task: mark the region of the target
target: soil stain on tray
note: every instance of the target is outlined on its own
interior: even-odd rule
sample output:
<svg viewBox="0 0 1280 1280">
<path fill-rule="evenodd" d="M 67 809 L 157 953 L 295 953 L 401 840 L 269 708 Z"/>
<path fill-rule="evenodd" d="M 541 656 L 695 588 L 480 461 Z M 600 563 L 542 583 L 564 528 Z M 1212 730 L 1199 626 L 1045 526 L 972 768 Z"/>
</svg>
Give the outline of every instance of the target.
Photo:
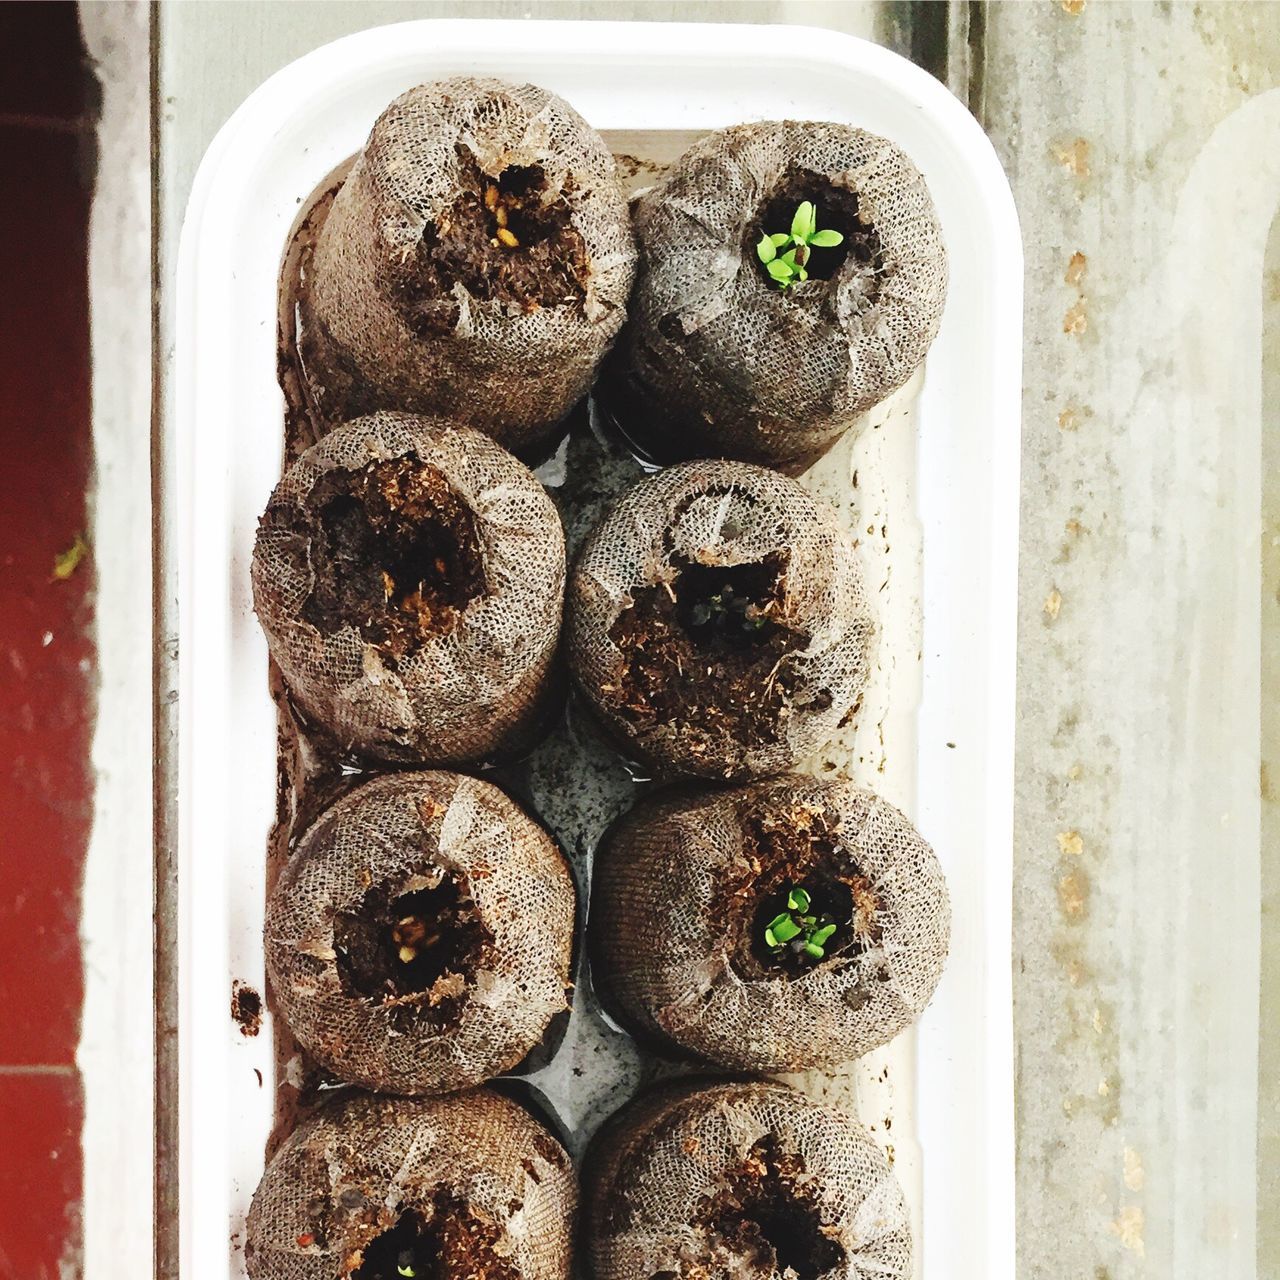
<svg viewBox="0 0 1280 1280">
<path fill-rule="evenodd" d="M 253 988 L 237 980 L 232 983 L 231 1004 L 231 1016 L 238 1026 L 242 1035 L 246 1037 L 256 1037 L 260 1032 L 263 1007 L 262 996 Z"/>
</svg>

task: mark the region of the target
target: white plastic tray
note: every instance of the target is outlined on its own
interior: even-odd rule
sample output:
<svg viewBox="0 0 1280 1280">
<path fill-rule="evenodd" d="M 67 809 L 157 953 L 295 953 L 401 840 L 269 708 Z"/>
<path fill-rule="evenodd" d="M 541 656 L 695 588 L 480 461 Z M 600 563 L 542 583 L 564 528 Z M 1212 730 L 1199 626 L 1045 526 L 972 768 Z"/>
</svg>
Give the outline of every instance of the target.
<svg viewBox="0 0 1280 1280">
<path fill-rule="evenodd" d="M 857 516 L 872 588 L 882 581 L 882 654 L 855 747 L 839 764 L 904 808 L 939 851 L 953 895 L 954 939 L 948 971 L 920 1026 L 850 1073 L 847 1092 L 878 1139 L 891 1148 L 917 1218 L 916 1273 L 930 1280 L 1013 1280 L 1014 1181 L 1010 926 L 1021 311 L 1021 241 L 1009 188 L 987 139 L 963 107 L 930 75 L 880 47 L 829 31 L 709 25 L 457 21 L 413 22 L 367 31 L 321 48 L 276 74 L 244 103 L 212 143 L 195 181 L 180 246 L 176 354 L 180 617 L 181 1256 L 183 1280 L 241 1277 L 243 1215 L 259 1175 L 273 1110 L 271 1034 L 246 1039 L 228 1017 L 233 979 L 263 990 L 261 935 L 265 849 L 276 801 L 276 711 L 268 692 L 266 646 L 251 610 L 248 569 L 256 520 L 281 470 L 283 401 L 276 379 L 277 278 L 284 244 L 300 204 L 329 172 L 360 147 L 377 112 L 408 86 L 449 73 L 474 72 L 535 81 L 564 95 L 621 150 L 675 154 L 677 137 L 745 120 L 787 117 L 844 120 L 893 138 L 922 168 L 939 209 L 952 264 L 948 308 L 923 381 L 885 411 L 852 451 L 838 452 L 817 483 Z M 547 1087 L 562 1110 L 574 1111 L 573 1075 Z"/>
</svg>

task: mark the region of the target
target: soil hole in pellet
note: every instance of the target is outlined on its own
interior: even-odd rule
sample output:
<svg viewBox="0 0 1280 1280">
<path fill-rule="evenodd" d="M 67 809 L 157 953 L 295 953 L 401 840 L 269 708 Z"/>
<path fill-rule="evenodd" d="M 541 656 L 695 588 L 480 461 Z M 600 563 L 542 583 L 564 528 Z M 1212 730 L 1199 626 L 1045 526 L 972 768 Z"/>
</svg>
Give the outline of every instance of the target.
<svg viewBox="0 0 1280 1280">
<path fill-rule="evenodd" d="M 553 192 L 544 169 L 536 165 L 507 167 L 494 176 L 483 171 L 468 148 L 458 144 L 458 191 L 452 202 L 425 226 L 414 255 L 402 266 L 393 266 L 391 285 L 409 327 L 421 335 L 453 332 L 461 312 L 454 288 L 459 285 L 475 300 L 498 302 L 527 313 L 564 304 L 583 305 L 590 266 L 584 239 L 572 222 L 571 185 Z"/>
<path fill-rule="evenodd" d="M 344 991 L 382 1003 L 395 1003 L 400 1025 L 419 1024 L 425 1020 L 442 1029 L 454 1023 L 462 1011 L 474 973 L 492 960 L 493 935 L 479 916 L 467 884 L 451 875 L 435 872 L 424 879 L 440 877 L 434 885 L 395 895 L 376 887 L 366 893 L 357 912 L 337 914 L 334 924 L 334 947 L 339 978 Z"/>
<path fill-rule="evenodd" d="M 741 883 L 728 886 L 723 898 L 724 925 L 735 941 L 731 958 L 735 969 L 744 977 L 757 978 L 771 974 L 798 977 L 836 957 L 858 954 L 881 938 L 880 902 L 871 880 L 851 861 L 840 837 L 834 814 L 801 803 L 766 812 L 749 812 L 742 817 L 744 874 Z M 801 932 L 779 944 L 770 944 L 766 935 L 769 924 L 785 913 Z M 821 956 L 816 957 L 804 949 L 805 935 L 832 924 L 835 928 L 820 939 Z M 789 903 L 807 898 L 807 905 L 794 908 Z M 798 889 L 804 896 L 792 898 Z"/>
<path fill-rule="evenodd" d="M 520 1280 L 519 1270 L 498 1250 L 503 1243 L 501 1227 L 473 1213 L 468 1204 L 446 1193 L 437 1193 L 430 1204 L 430 1212 L 408 1211 L 402 1214 L 393 1227 L 374 1238 L 363 1251 L 363 1261 L 351 1277 L 355 1280 Z"/>
<path fill-rule="evenodd" d="M 698 1221 L 712 1236 L 714 1241 L 748 1263 L 742 1274 L 768 1277 L 777 1274 L 785 1280 L 814 1280 L 843 1261 L 841 1246 L 823 1234 L 815 1190 L 804 1180 L 805 1164 L 799 1156 L 783 1152 L 776 1136 L 769 1134 L 754 1143 L 742 1164 L 724 1177 L 722 1189 L 704 1200 L 697 1213 Z"/>
<path fill-rule="evenodd" d="M 633 590 L 631 606 L 617 617 L 608 634 L 622 655 L 620 711 L 638 724 L 680 722 L 691 740 L 706 735 L 746 742 L 776 742 L 780 711 L 795 688 L 795 677 L 784 658 L 806 647 L 810 637 L 789 627 L 786 616 L 786 554 L 778 551 L 758 562 L 729 566 L 704 565 L 676 555 L 670 561 L 674 574 L 666 583 Z"/>
<path fill-rule="evenodd" d="M 859 200 L 857 194 L 807 170 L 789 168 L 766 197 L 748 228 L 744 251 L 756 265 L 763 280 L 772 288 L 778 288 L 757 256 L 756 247 L 763 234 L 790 233 L 793 218 L 799 205 L 806 200 L 815 205 L 817 229 L 838 231 L 843 237 L 842 243 L 831 247 L 811 247 L 805 266 L 811 279 L 826 280 L 834 276 L 851 254 L 872 278 L 878 273 L 883 264 L 881 243 L 875 226 L 862 223 L 858 218 Z"/>
<path fill-rule="evenodd" d="M 450 633 L 468 604 L 485 593 L 484 565 L 472 512 L 437 469 L 410 457 L 374 462 L 358 471 L 336 469 L 323 474 L 310 491 L 308 506 L 313 515 L 311 562 L 316 576 L 300 616 L 329 636 L 345 625 L 357 626 L 365 640 L 375 645 L 393 662 L 409 655 L 424 638 Z"/>
</svg>

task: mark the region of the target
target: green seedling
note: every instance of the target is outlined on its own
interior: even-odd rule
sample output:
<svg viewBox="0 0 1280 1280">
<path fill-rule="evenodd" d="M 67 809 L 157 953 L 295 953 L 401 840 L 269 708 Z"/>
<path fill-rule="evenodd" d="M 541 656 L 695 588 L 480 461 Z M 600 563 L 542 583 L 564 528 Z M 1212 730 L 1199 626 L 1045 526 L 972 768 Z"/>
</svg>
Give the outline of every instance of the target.
<svg viewBox="0 0 1280 1280">
<path fill-rule="evenodd" d="M 826 944 L 836 931 L 837 925 L 829 916 L 810 914 L 811 896 L 803 887 L 796 886 L 789 889 L 787 899 L 787 909 L 776 916 L 766 925 L 763 936 L 765 945 L 776 954 L 781 954 L 788 946 L 795 953 L 816 961 L 824 958 Z"/>
<path fill-rule="evenodd" d="M 808 266 L 814 248 L 834 248 L 843 242 L 843 234 L 830 229 L 817 230 L 817 210 L 812 202 L 804 201 L 796 209 L 789 233 L 764 234 L 756 247 L 757 255 L 771 278 L 782 290 L 808 279 Z"/>
</svg>

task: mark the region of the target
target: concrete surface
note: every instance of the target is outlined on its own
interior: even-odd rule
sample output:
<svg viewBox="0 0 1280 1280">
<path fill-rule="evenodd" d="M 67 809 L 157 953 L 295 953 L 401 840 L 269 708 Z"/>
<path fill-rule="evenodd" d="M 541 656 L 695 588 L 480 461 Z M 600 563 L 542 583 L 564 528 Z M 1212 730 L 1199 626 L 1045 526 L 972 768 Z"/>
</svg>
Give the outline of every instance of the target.
<svg viewBox="0 0 1280 1280">
<path fill-rule="evenodd" d="M 1280 1274 L 1280 961 L 1277 787 L 1280 547 L 1280 234 L 1272 227 L 1280 197 L 1280 6 L 1264 4 L 1023 3 L 910 5 L 819 3 L 314 4 L 169 4 L 158 11 L 160 355 L 168 349 L 168 287 L 186 193 L 204 147 L 241 98 L 279 66 L 329 38 L 382 21 L 448 14 L 804 22 L 841 28 L 895 45 L 946 77 L 985 122 L 1010 173 L 1024 226 L 1027 271 L 1014 965 L 1018 1059 L 1020 1277 L 1109 1280 L 1141 1276 L 1271 1277 Z M 161 580 L 162 621 L 174 585 Z M 162 493 L 169 459 L 157 458 Z"/>
<path fill-rule="evenodd" d="M 1254 1276 L 1278 1274 L 1274 1180 L 1259 1190 L 1258 1144 L 1276 1144 L 1276 958 L 1272 937 L 1260 1036 L 1259 554 L 1264 306 L 1274 394 L 1277 305 L 1274 223 L 1280 196 L 1280 9 L 1272 5 L 1050 4 L 989 7 L 980 111 L 1011 176 L 1026 235 L 1027 284 L 1022 518 L 1015 931 L 1021 1276 Z M 1273 393 L 1264 435 L 1273 459 L 1278 424 Z M 1272 272 L 1263 284 L 1270 235 Z"/>
</svg>

